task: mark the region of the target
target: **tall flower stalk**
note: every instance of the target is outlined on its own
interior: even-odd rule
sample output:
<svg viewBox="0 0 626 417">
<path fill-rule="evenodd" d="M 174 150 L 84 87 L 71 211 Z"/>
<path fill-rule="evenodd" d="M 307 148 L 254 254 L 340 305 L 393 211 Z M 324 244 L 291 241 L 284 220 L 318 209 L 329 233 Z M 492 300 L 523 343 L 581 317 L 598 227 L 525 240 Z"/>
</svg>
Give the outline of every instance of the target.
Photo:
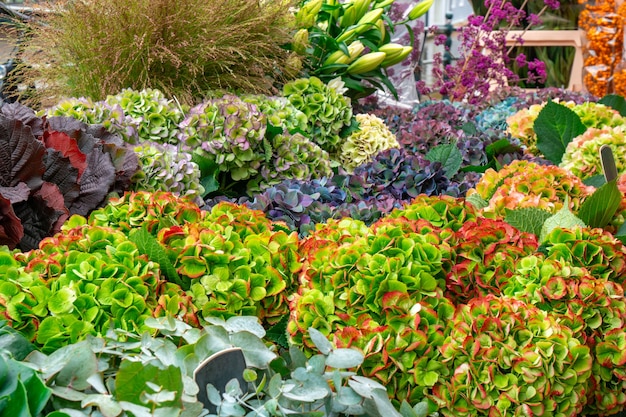
<svg viewBox="0 0 626 417">
<path fill-rule="evenodd" d="M 528 82 L 544 81 L 546 76 L 545 64 L 537 59 L 528 61 L 523 53 L 514 58 L 508 57 L 513 47 L 506 48 L 506 36 L 513 27 L 524 27 L 522 34 L 532 27 L 541 23 L 540 17 L 549 8 L 558 10 L 559 0 L 544 0 L 544 6 L 538 14 L 528 14 L 524 11 L 526 0 L 519 9 L 507 0 L 486 0 L 487 13 L 483 16 L 472 15 L 468 19 L 467 25 L 460 29 L 458 37 L 460 43 L 459 56 L 452 64 L 443 65 L 443 53 L 435 53 L 433 74 L 435 81 L 432 86 L 426 86 L 423 81 L 418 82 L 418 88 L 422 94 L 429 95 L 436 92 L 454 101 L 465 101 L 473 105 L 485 103 L 491 91 L 507 87 L 509 82 L 515 83 L 521 80 L 508 66 L 513 58 L 518 67 L 526 67 L 528 71 Z M 437 35 L 434 43 L 439 46 L 445 45 L 446 35 Z M 517 44 L 523 44 L 522 35 L 517 38 Z M 449 46 L 445 46 L 447 52 L 455 55 Z"/>
</svg>

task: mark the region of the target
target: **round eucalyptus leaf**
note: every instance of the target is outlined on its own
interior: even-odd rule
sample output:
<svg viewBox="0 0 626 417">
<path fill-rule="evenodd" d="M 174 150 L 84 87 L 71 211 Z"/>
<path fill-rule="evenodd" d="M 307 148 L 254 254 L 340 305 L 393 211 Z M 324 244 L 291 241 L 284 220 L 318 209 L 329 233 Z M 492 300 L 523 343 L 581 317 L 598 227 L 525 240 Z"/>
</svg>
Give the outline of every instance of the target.
<svg viewBox="0 0 626 417">
<path fill-rule="evenodd" d="M 331 351 L 328 355 L 326 361 L 326 365 L 334 368 L 345 369 L 356 367 L 362 364 L 364 357 L 362 353 L 354 349 L 341 348 Z"/>
</svg>

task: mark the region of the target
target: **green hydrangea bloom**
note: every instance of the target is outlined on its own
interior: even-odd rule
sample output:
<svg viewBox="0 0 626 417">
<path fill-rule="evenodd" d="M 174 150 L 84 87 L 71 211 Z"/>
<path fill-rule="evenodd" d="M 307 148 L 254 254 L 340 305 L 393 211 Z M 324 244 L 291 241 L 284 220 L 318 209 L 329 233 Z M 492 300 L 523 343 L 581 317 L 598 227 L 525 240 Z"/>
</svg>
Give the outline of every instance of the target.
<svg viewBox="0 0 626 417">
<path fill-rule="evenodd" d="M 297 79 L 283 86 L 283 94 L 291 103 L 296 108 L 304 113 L 308 119 L 308 125 L 305 133 L 323 149 L 332 155 L 338 151 L 343 140 L 340 135 L 343 129 L 351 125 L 353 116 L 350 98 L 343 96 L 343 83 L 339 81 L 330 82 L 328 86 L 317 77 Z"/>
<path fill-rule="evenodd" d="M 383 120 L 376 116 L 371 114 L 357 114 L 355 117 L 359 124 L 359 130 L 351 133 L 341 147 L 339 154 L 339 159 L 342 165 L 348 172 L 352 172 L 356 167 L 372 160 L 375 155 L 380 152 L 387 149 L 400 147 L 395 136 L 385 124 Z"/>
<path fill-rule="evenodd" d="M 590 128 L 583 134 L 573 139 L 567 146 L 565 153 L 559 166 L 570 171 L 582 179 L 586 179 L 595 175 L 602 174 L 602 169 L 599 154 L 600 146 L 605 145 L 610 146 L 613 152 L 618 172 L 623 173 L 626 169 L 626 140 L 625 136 L 626 126 L 608 127 L 608 126 L 601 129 L 594 128 Z"/>
<path fill-rule="evenodd" d="M 175 101 L 166 99 L 161 91 L 154 89 L 146 89 L 139 91 L 130 89 L 126 89 L 116 95 L 106 97 L 106 103 L 112 106 L 119 105 L 123 110 L 125 115 L 131 118 L 140 140 L 161 143 L 177 144 L 179 129 L 178 124 L 184 119 L 184 114 L 183 110 Z"/>
<path fill-rule="evenodd" d="M 178 196 L 188 196 L 199 204 L 202 202 L 201 197 L 205 190 L 200 183 L 201 174 L 198 165 L 191 160 L 191 154 L 172 145 L 151 143 L 146 142 L 134 148 L 140 162 L 141 169 L 139 173 L 133 177 L 133 189 L 147 191 L 168 191 Z"/>
</svg>

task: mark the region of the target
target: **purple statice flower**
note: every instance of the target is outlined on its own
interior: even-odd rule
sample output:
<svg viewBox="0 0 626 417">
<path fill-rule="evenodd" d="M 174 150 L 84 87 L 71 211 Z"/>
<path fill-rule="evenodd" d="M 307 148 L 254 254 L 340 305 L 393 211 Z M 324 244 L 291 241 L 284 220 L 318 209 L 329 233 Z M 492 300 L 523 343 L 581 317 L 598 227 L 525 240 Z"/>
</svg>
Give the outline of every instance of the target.
<svg viewBox="0 0 626 417">
<path fill-rule="evenodd" d="M 508 82 L 515 84 L 520 81 L 519 76 L 509 69 L 508 65 L 511 61 L 509 54 L 513 47 L 506 47 L 506 36 L 511 28 L 524 25 L 533 26 L 540 24 L 540 17 L 547 8 L 559 8 L 559 0 L 544 0 L 544 8 L 537 14 L 527 15 L 523 8 L 517 8 L 510 0 L 485 0 L 484 4 L 487 10 L 484 16 L 469 16 L 467 25 L 460 28 L 458 38 L 460 45 L 458 53 L 452 54 L 459 57 L 451 64 L 443 65 L 444 53 L 439 53 L 434 56 L 433 76 L 435 80 L 434 86 L 429 88 L 423 82 L 416 83 L 419 93 L 427 96 L 436 92 L 454 101 L 461 101 L 476 106 L 481 110 L 489 105 L 492 92 L 508 88 Z M 528 62 L 525 55 L 521 54 L 513 59 L 519 68 L 527 67 L 528 82 L 543 82 L 546 76 L 545 64 L 538 60 Z M 445 45 L 445 39 L 435 38 L 435 44 Z M 448 45 L 446 54 L 451 53 Z M 432 32 L 437 33 L 437 27 Z"/>
</svg>

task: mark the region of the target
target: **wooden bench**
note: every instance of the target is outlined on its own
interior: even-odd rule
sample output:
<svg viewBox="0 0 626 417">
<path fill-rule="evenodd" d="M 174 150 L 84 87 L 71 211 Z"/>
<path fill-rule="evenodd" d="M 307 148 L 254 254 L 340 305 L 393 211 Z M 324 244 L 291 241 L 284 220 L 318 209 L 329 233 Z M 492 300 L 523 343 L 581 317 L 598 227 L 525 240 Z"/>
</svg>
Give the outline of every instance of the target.
<svg viewBox="0 0 626 417">
<path fill-rule="evenodd" d="M 565 46 L 574 47 L 576 50 L 570 74 L 569 84 L 567 89 L 573 91 L 582 91 L 584 87 L 583 84 L 583 66 L 584 66 L 582 45 L 584 32 L 580 29 L 576 30 L 530 30 L 525 32 L 521 31 L 508 31 L 506 39 L 506 46 L 520 45 L 519 38 L 523 39 L 521 46 L 527 47 L 540 46 Z"/>
</svg>

